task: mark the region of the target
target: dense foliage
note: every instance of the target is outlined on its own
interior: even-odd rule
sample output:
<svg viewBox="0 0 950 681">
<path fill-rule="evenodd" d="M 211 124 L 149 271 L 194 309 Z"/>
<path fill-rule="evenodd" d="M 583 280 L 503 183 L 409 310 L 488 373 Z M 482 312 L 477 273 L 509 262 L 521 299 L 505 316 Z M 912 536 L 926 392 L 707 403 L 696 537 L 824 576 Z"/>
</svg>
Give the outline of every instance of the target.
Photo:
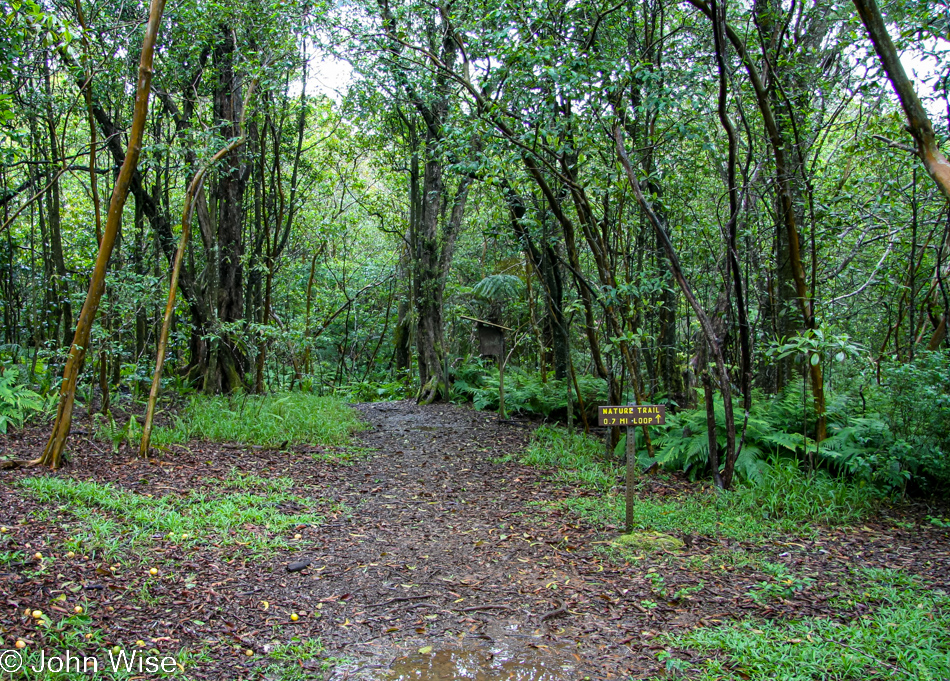
<svg viewBox="0 0 950 681">
<path fill-rule="evenodd" d="M 168 7 L 162 19 L 143 141 L 76 393 L 80 405 L 103 412 L 102 427 L 127 439 L 140 432 L 107 416 L 113 400 L 143 400 L 151 382 L 183 213 L 194 231 L 182 258 L 161 384 L 166 394 L 272 393 L 287 390 L 360 399 L 472 400 L 477 408 L 505 408 L 590 427 L 599 403 L 667 403 L 670 422 L 637 445 L 644 458 L 728 485 L 733 477 L 755 481 L 781 457 L 889 491 L 930 490 L 950 484 L 950 418 L 947 338 L 950 214 L 930 153 L 948 134 L 945 22 L 928 3 L 888 3 L 881 8 L 898 50 L 910 61 L 929 130 L 919 127 L 880 37 L 868 33 L 863 1 L 806 4 L 642 1 L 613 5 L 590 1 L 550 4 L 365 2 L 201 5 L 189 0 Z M 55 399 L 103 234 L 115 177 L 128 153 L 144 4 L 30 2 L 3 2 L 6 26 L 0 42 L 0 332 L 2 428 L 48 405 L 28 390 Z M 486 325 L 505 328 L 502 356 L 481 357 L 479 335 Z M 188 186 L 208 166 L 203 186 Z"/>
</svg>

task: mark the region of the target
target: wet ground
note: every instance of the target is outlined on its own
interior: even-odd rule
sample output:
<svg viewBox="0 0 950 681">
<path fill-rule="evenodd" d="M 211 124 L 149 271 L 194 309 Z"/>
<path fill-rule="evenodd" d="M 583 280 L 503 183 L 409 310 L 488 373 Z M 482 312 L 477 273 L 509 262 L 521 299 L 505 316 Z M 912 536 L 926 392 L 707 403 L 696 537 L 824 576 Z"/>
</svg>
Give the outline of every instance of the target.
<svg viewBox="0 0 950 681">
<path fill-rule="evenodd" d="M 905 570 L 945 583 L 950 562 L 946 532 L 873 522 L 856 531 L 829 530 L 809 539 L 794 537 L 753 546 L 715 537 L 694 537 L 684 552 L 632 555 L 626 563 L 603 553 L 618 528 L 593 528 L 572 515 L 543 505 L 553 500 L 592 493 L 547 480 L 543 472 L 501 458 L 523 451 L 532 430 L 523 424 L 497 423 L 496 416 L 453 405 L 420 406 L 402 401 L 357 406 L 369 427 L 355 438 L 363 455 L 346 465 L 325 460 L 323 448 L 299 447 L 290 452 L 250 450 L 208 443 L 190 443 L 159 460 L 141 461 L 125 450 L 116 454 L 80 433 L 73 437 L 73 463 L 59 473 L 25 470 L 0 473 L 0 523 L 13 529 L 0 538 L 0 551 L 42 552 L 56 567 L 39 572 L 29 563 L 0 565 L 0 631 L 6 644 L 20 638 L 39 647 L 47 634 L 33 627 L 25 607 L 66 612 L 78 584 L 93 626 L 108 646 L 142 639 L 163 651 L 200 651 L 187 668 L 188 677 L 198 679 L 462 679 L 543 681 L 642 678 L 663 672 L 658 635 L 748 617 L 860 617 L 861 611 L 841 612 L 828 604 L 857 564 Z M 15 484 L 26 476 L 47 475 L 108 483 L 149 498 L 184 497 L 194 489 L 218 490 L 236 474 L 293 479 L 292 493 L 302 501 L 286 512 L 325 514 L 322 523 L 300 523 L 289 549 L 251 554 L 241 545 L 242 534 L 265 534 L 268 528 L 248 525 L 225 543 L 173 543 L 159 537 L 111 566 L 93 555 L 64 559 L 64 546 L 80 524 L 65 511 L 38 503 Z M 750 587 L 771 577 L 728 557 L 752 552 L 802 575 L 815 575 L 814 585 L 786 598 L 760 603 L 749 598 Z M 274 667 L 273 650 L 318 639 L 334 662 L 323 672 L 323 663 L 293 653 L 283 667 Z M 692 489 L 683 480 L 649 478 L 639 494 L 671 499 Z M 45 430 L 0 440 L 0 446 L 17 448 L 24 459 L 40 449 Z M 161 565 L 160 578 L 148 578 L 150 565 Z M 290 573 L 288 566 L 303 561 L 308 567 Z M 664 589 L 657 590 L 655 574 L 663 576 Z"/>
</svg>

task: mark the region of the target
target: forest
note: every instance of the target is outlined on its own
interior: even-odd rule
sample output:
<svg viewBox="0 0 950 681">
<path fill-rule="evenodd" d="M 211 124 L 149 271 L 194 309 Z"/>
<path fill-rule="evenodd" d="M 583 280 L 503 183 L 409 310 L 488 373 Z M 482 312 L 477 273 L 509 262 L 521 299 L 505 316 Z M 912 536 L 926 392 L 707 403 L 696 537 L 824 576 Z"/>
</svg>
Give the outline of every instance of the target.
<svg viewBox="0 0 950 681">
<path fill-rule="evenodd" d="M 89 678 L 50 666 L 65 651 L 85 651 L 109 679 L 135 675 L 107 667 L 105 653 L 132 651 L 162 678 L 465 678 L 469 667 L 492 679 L 643 678 L 943 678 L 950 674 L 950 506 L 950 164 L 944 154 L 950 132 L 950 8 L 926 1 L 826 0 L 564 0 L 364 0 L 224 3 L 190 0 L 0 0 L 0 582 L 2 647 L 27 664 L 14 678 Z M 600 427 L 597 410 L 607 404 L 663 407 L 662 424 Z"/>
</svg>

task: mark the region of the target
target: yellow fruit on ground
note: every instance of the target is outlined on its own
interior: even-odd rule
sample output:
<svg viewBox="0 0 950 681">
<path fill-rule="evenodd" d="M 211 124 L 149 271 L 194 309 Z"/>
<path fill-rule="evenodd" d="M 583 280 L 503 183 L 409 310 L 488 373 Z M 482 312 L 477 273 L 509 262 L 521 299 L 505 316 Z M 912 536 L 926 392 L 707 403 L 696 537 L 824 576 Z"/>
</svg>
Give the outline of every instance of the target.
<svg viewBox="0 0 950 681">
<path fill-rule="evenodd" d="M 5 526 L 1 526 L 3 527 L 0 527 L 0 533 L 7 533 L 9 530 L 9 528 Z"/>
<path fill-rule="evenodd" d="M 83 611 L 83 607 L 78 605 L 74 607 L 74 612 L 77 614 L 81 614 Z"/>
<path fill-rule="evenodd" d="M 41 560 L 44 558 L 43 557 L 42 553 L 38 552 L 37 551 L 34 555 L 34 558 L 37 560 Z"/>
<path fill-rule="evenodd" d="M 136 646 L 140 647 L 144 647 L 146 645 L 144 641 L 142 640 L 137 640 L 136 642 Z"/>
<path fill-rule="evenodd" d="M 299 617 L 297 613 L 292 613 L 290 617 L 291 620 L 295 622 L 299 620 Z"/>
<path fill-rule="evenodd" d="M 74 558 L 76 554 L 74 552 L 70 551 L 66 553 L 66 557 L 70 559 Z"/>
<path fill-rule="evenodd" d="M 302 539 L 302 535 L 298 533 L 294 535 L 294 539 L 297 540 L 298 540 Z"/>
<path fill-rule="evenodd" d="M 150 569 L 149 572 L 152 576 L 154 576 L 158 574 L 158 569 L 153 567 L 153 568 Z"/>
<path fill-rule="evenodd" d="M 39 610 L 33 610 L 31 614 L 33 618 L 38 619 L 42 617 L 43 613 Z"/>
<path fill-rule="evenodd" d="M 15 648 L 21 649 L 25 647 L 26 643 L 22 640 L 17 640 L 15 644 Z"/>
<path fill-rule="evenodd" d="M 250 649 L 246 649 L 244 652 L 245 655 L 248 656 L 248 657 L 253 656 L 254 652 Z"/>
</svg>

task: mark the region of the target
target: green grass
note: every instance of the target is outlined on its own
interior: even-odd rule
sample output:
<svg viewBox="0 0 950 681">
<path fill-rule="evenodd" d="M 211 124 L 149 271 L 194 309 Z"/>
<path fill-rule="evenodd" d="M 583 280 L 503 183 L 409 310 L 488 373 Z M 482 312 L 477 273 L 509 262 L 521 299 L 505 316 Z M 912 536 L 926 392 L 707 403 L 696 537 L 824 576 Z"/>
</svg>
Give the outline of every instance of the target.
<svg viewBox="0 0 950 681">
<path fill-rule="evenodd" d="M 662 500 L 639 498 L 633 509 L 634 527 L 642 530 L 724 536 L 740 540 L 754 539 L 777 532 L 807 535 L 812 532 L 814 522 L 831 525 L 855 523 L 865 518 L 877 508 L 878 498 L 873 490 L 834 479 L 822 472 L 810 477 L 793 461 L 782 460 L 767 468 L 760 484 L 739 486 L 732 492 L 721 492 L 710 488 L 692 490 L 672 499 Z M 618 461 L 606 460 L 602 443 L 581 434 L 569 435 L 565 430 L 545 426 L 537 430 L 532 442 L 521 458 L 522 463 L 549 470 L 551 478 L 567 484 L 597 491 L 600 495 L 576 497 L 554 502 L 555 506 L 566 508 L 595 525 L 622 525 L 624 517 L 624 500 L 621 487 L 617 483 L 624 472 Z"/>
<path fill-rule="evenodd" d="M 685 635 L 666 637 L 666 642 L 675 648 L 692 650 L 713 656 L 696 669 L 664 652 L 659 657 L 666 660 L 668 670 L 698 681 L 764 680 L 809 681 L 820 679 L 867 681 L 878 679 L 950 679 L 950 597 L 946 592 L 930 590 L 918 581 L 902 573 L 886 570 L 862 570 L 857 573 L 852 603 L 858 600 L 870 606 L 869 613 L 844 623 L 828 619 L 809 618 L 794 622 L 777 623 L 750 619 L 731 625 L 695 630 Z"/>
<path fill-rule="evenodd" d="M 275 645 L 267 655 L 269 662 L 265 668 L 265 678 L 275 681 L 308 681 L 326 678 L 328 672 L 345 661 L 337 658 L 327 657 L 325 649 L 320 641 L 316 639 L 309 639 L 301 641 L 294 641 L 284 644 Z"/>
<path fill-rule="evenodd" d="M 162 652 L 153 647 L 137 648 L 132 641 L 107 641 L 101 630 L 93 628 L 88 612 L 81 614 L 64 616 L 55 620 L 46 614 L 37 622 L 36 633 L 30 636 L 26 647 L 20 650 L 22 665 L 19 672 L 3 676 L 12 679 L 42 679 L 46 681 L 85 681 L 91 678 L 124 681 L 143 678 L 135 667 L 130 671 L 120 664 L 118 670 L 113 672 L 109 653 L 115 644 L 128 656 L 153 656 L 159 658 L 172 657 L 177 663 L 173 672 L 159 671 L 149 674 L 149 678 L 166 678 L 185 679 L 189 677 L 182 670 L 194 665 L 193 657 L 184 649 L 174 653 Z M 78 658 L 81 669 L 83 658 L 95 658 L 98 662 L 98 674 L 92 675 L 92 666 L 89 674 L 76 671 L 76 662 L 71 663 L 70 669 L 59 672 L 46 671 L 36 674 L 30 668 L 39 668 L 41 649 L 47 662 L 53 657 L 64 658 L 68 651 L 74 659 Z M 12 642 L 3 648 L 13 648 Z"/>
<path fill-rule="evenodd" d="M 194 439 L 202 439 L 274 447 L 299 443 L 333 445 L 344 444 L 351 434 L 363 426 L 356 413 L 339 398 L 313 395 L 309 393 L 295 392 L 276 395 L 201 396 L 195 397 L 181 415 L 176 417 L 173 427 L 156 427 L 151 438 L 153 445 L 182 444 Z"/>
<path fill-rule="evenodd" d="M 107 557 L 116 558 L 140 545 L 151 545 L 154 534 L 162 534 L 166 539 L 191 545 L 199 541 L 209 541 L 220 545 L 243 544 L 254 552 L 284 548 L 289 545 L 286 536 L 293 527 L 302 524 L 316 525 L 324 521 L 322 515 L 312 513 L 288 514 L 280 509 L 281 504 L 293 503 L 305 508 L 312 506 L 312 502 L 287 493 L 274 491 L 264 494 L 244 492 L 221 495 L 195 490 L 182 497 L 168 496 L 151 498 L 107 484 L 53 477 L 26 478 L 20 483 L 38 502 L 58 506 L 56 513 L 67 512 L 82 520 L 85 528 L 72 538 L 69 548 L 86 552 L 98 552 Z"/>
<path fill-rule="evenodd" d="M 252 489 L 259 492 L 263 492 L 280 493 L 289 491 L 293 487 L 294 481 L 288 477 L 265 478 L 251 473 L 242 473 L 236 468 L 232 468 L 227 478 L 220 482 L 222 486 L 229 489 L 247 490 Z"/>
</svg>

